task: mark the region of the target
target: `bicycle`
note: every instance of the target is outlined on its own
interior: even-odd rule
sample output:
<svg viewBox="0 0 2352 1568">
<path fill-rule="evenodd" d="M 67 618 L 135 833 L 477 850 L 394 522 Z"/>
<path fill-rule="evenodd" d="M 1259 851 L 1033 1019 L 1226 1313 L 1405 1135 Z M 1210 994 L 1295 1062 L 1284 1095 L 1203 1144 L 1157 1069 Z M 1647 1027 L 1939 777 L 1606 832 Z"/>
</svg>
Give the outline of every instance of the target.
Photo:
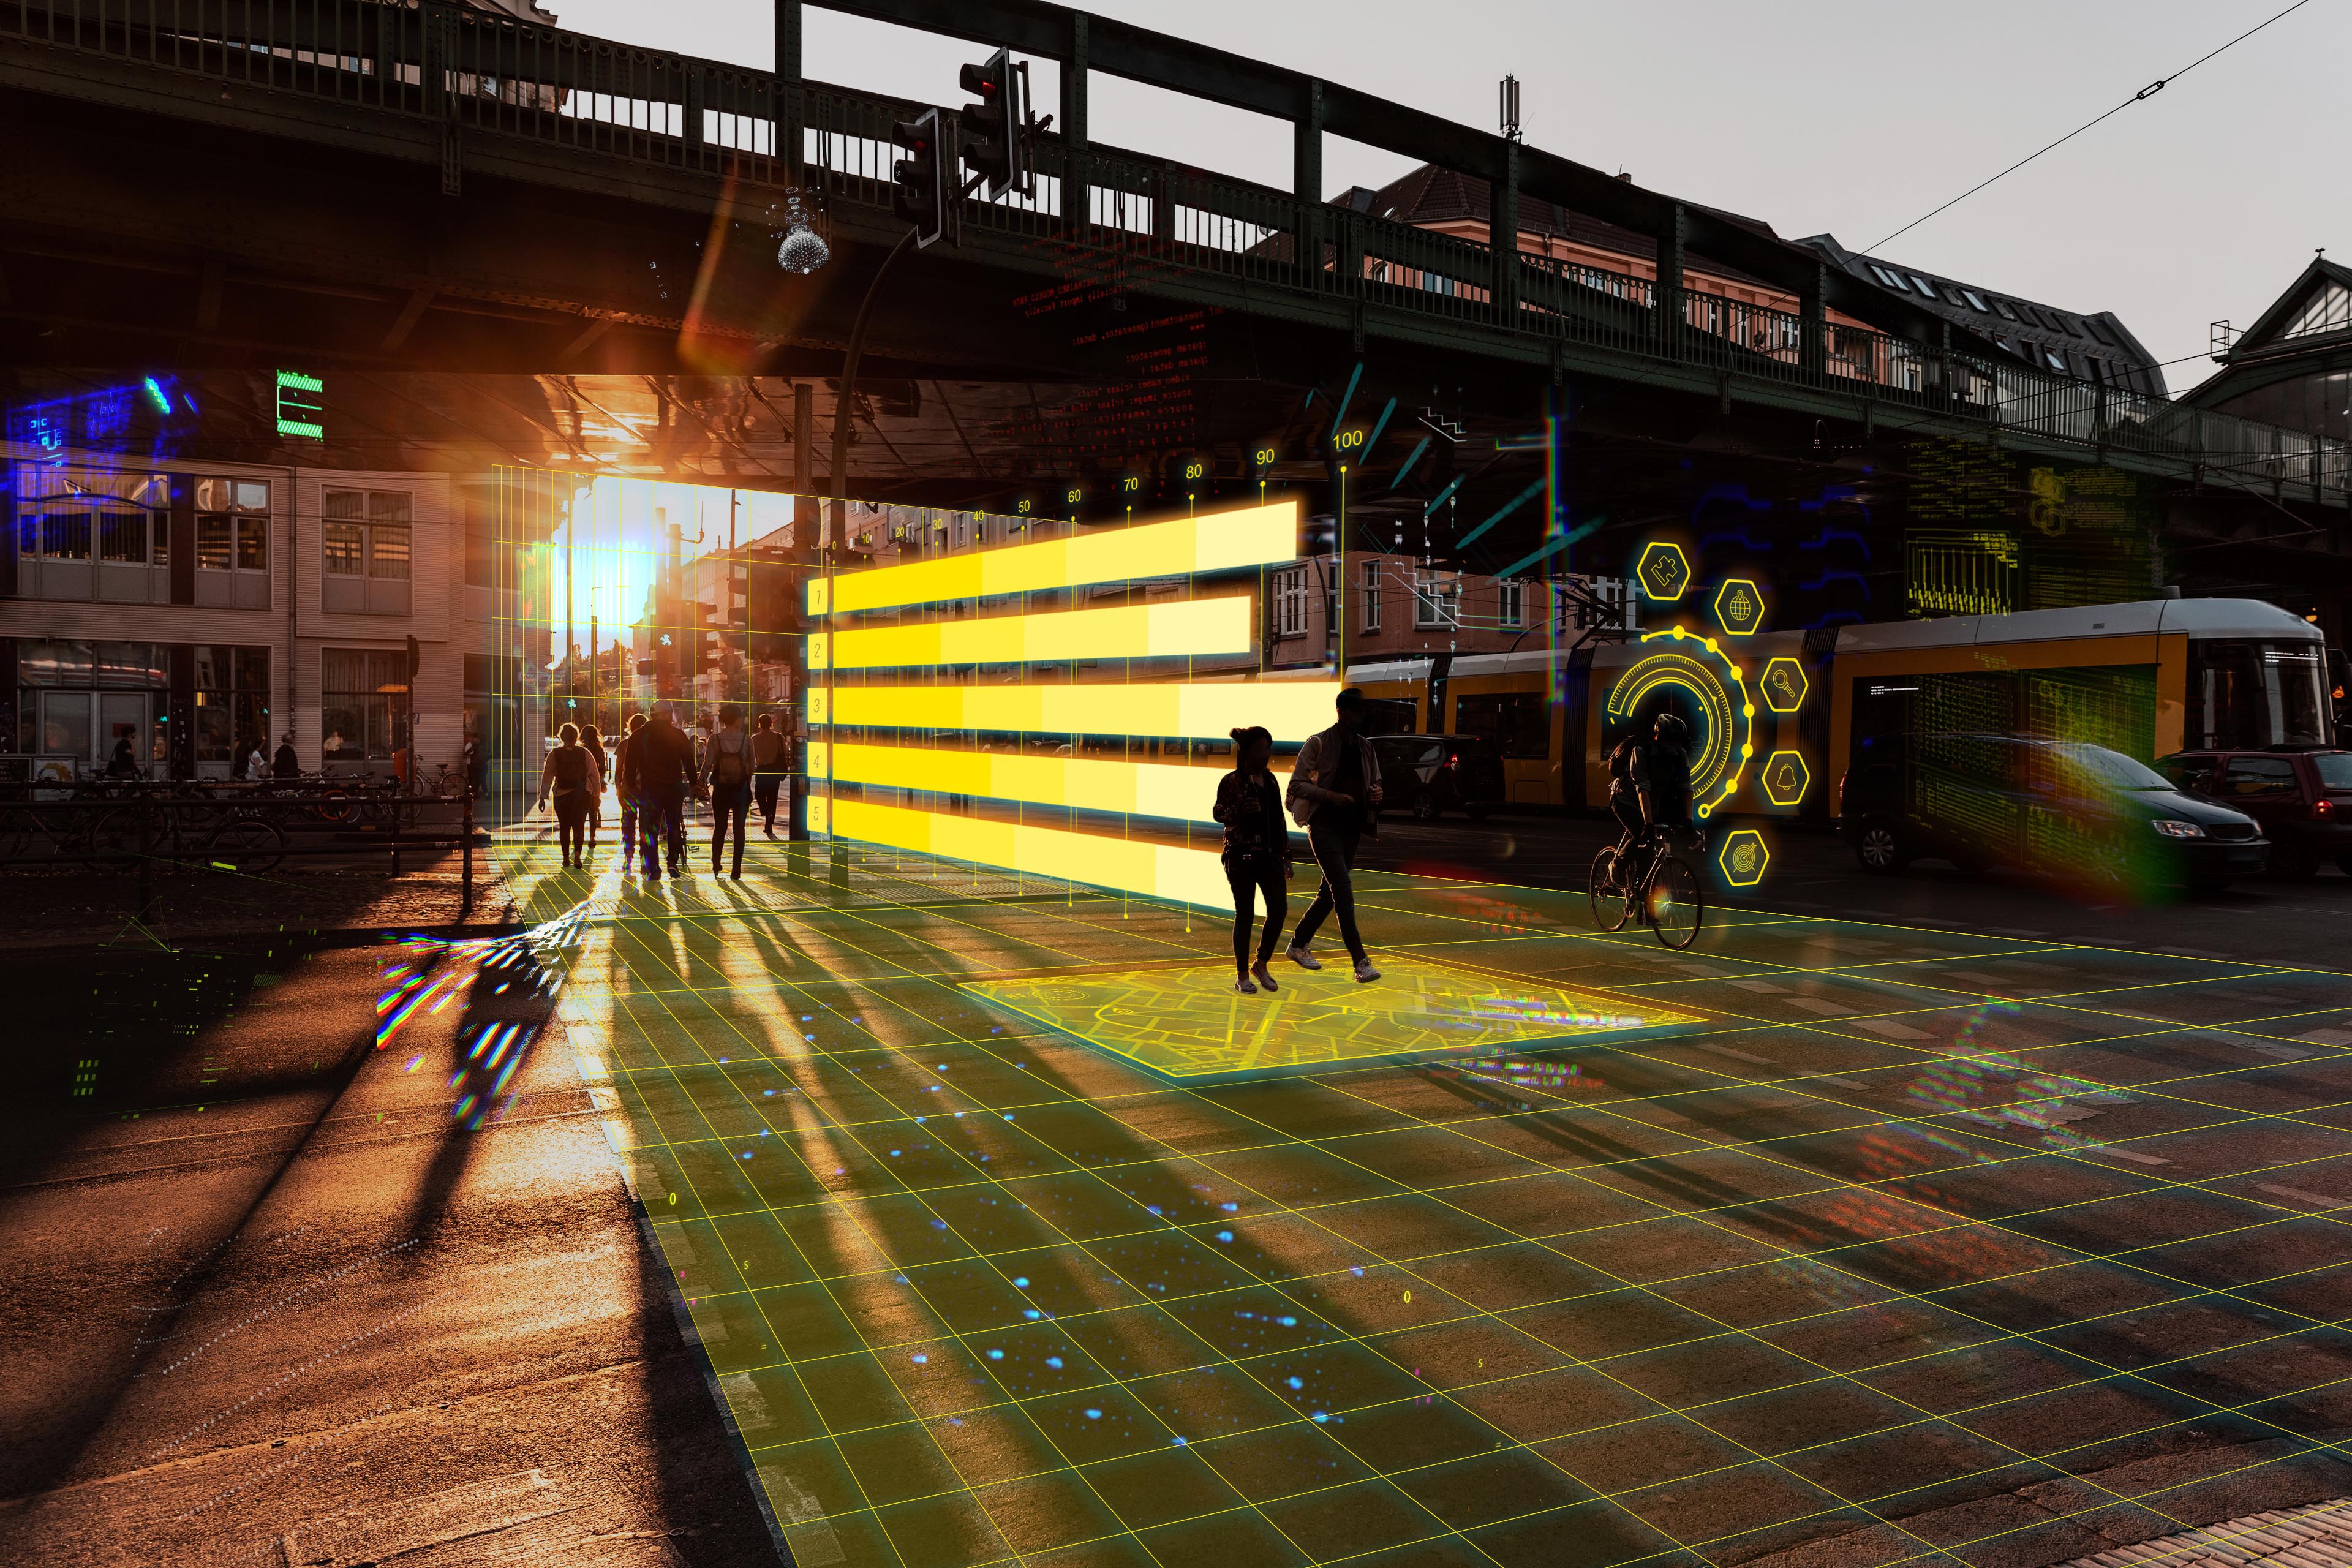
<svg viewBox="0 0 2352 1568">
<path fill-rule="evenodd" d="M 1589 880 L 1589 898 L 1596 927 L 1605 932 L 1622 930 L 1631 916 L 1648 927 L 1662 945 L 1677 952 L 1688 949 L 1704 925 L 1704 887 L 1695 868 L 1667 836 L 1653 834 L 1626 844 L 1604 847 L 1595 857 Z M 1650 848 L 1647 864 L 1639 871 L 1639 887 L 1628 886 L 1622 864 L 1634 849 Z M 1704 853 L 1704 833 L 1695 833 L 1700 855 Z"/>
</svg>

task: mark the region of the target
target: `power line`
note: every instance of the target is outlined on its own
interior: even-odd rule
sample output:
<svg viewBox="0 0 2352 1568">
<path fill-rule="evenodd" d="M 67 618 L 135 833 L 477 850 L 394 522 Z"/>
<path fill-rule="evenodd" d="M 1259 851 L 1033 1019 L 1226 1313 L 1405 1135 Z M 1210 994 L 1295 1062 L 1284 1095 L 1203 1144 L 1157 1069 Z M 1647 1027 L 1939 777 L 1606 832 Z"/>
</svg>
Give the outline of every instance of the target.
<svg viewBox="0 0 2352 1568">
<path fill-rule="evenodd" d="M 1866 247 L 1866 253 L 1874 251 L 2019 169 L 2080 135 L 2120 111 L 2154 96 L 2172 81 L 2308 4 L 2311 0 L 2296 0 L 2280 12 L 2168 75 L 2158 79 L 2095 118 L 2033 153 Z"/>
</svg>

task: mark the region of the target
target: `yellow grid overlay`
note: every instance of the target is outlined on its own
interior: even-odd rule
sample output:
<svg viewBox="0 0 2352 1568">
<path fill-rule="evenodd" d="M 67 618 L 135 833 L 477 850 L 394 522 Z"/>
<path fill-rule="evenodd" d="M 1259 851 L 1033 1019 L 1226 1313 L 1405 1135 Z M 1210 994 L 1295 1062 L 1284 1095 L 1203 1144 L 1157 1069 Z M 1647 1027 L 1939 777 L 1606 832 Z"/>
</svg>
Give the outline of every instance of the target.
<svg viewBox="0 0 2352 1568">
<path fill-rule="evenodd" d="M 1217 958 L 1223 934 L 1070 889 L 1023 889 L 983 870 L 859 851 L 845 889 L 773 856 L 746 888 L 626 894 L 573 873 L 541 883 L 541 910 L 569 911 L 564 1023 L 696 1321 L 777 1517 L 803 1563 L 1388 1562 L 1515 1563 L 1739 1561 L 1829 1535 L 1856 1563 L 1970 1562 L 2173 1532 L 2197 1503 L 2184 1489 L 2235 1477 L 2343 1490 L 2340 1426 L 2352 1058 L 2345 976 L 1740 912 L 1703 963 L 1586 931 L 1566 894 L 1365 876 L 1367 938 L 1380 948 L 1689 1006 L 1717 1024 L 1622 1048 L 1505 1053 L 1442 1067 L 1350 1066 L 1267 1082 L 1185 1089 L 972 1003 L 963 979 Z M 2146 1466 L 2148 1452 L 2202 1455 L 2200 1466 Z M 1973 1506 L 2032 1489 L 2032 1508 Z"/>
</svg>

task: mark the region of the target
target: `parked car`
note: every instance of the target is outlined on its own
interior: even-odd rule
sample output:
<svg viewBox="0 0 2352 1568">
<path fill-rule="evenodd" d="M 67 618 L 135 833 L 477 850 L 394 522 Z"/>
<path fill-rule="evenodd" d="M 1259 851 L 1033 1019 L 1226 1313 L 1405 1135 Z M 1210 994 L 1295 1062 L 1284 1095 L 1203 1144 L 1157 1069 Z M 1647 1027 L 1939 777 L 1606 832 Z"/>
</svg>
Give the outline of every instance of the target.
<svg viewBox="0 0 2352 1568">
<path fill-rule="evenodd" d="M 2328 859 L 2352 876 L 2352 752 L 2331 749 L 2288 752 L 2190 751 L 2162 759 L 2158 767 L 2180 789 L 2244 813 L 2258 822 L 2271 844 L 2269 868 L 2273 875 L 2294 879 L 2309 878 Z"/>
<path fill-rule="evenodd" d="M 1917 858 L 1944 858 L 1970 873 L 2000 863 L 2047 879 L 2134 893 L 2186 886 L 2206 891 L 2263 870 L 2270 847 L 2254 817 L 2180 790 L 2172 780 L 2116 752 L 2087 743 L 1987 733 L 1879 736 L 1864 742 L 1840 787 L 1842 828 L 1864 869 L 1881 874 L 1897 873 Z"/>
<path fill-rule="evenodd" d="M 1445 735 L 1379 735 L 1370 738 L 1381 765 L 1384 793 L 1383 812 L 1410 811 L 1418 820 L 1433 820 L 1447 810 L 1458 810 L 1478 821 L 1505 798 L 1504 773 L 1500 754 L 1492 743 L 1480 736 Z"/>
</svg>

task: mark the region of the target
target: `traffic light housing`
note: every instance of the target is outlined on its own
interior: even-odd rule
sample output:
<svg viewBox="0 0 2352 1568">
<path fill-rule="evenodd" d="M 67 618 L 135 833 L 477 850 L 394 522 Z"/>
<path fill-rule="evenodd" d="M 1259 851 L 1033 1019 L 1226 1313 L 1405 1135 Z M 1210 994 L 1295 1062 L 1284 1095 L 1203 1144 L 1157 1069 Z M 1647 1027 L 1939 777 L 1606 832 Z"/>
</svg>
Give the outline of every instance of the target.
<svg viewBox="0 0 2352 1568">
<path fill-rule="evenodd" d="M 961 153 L 962 161 L 985 181 L 986 195 L 995 199 L 1016 188 L 1025 195 L 1030 191 L 1029 153 L 1023 138 L 1026 116 L 1026 68 L 1013 64 L 1008 50 L 1000 48 L 985 63 L 963 65 L 960 79 L 961 88 L 978 100 L 964 106 L 962 124 L 969 135 Z"/>
<path fill-rule="evenodd" d="M 927 110 L 914 121 L 895 122 L 892 140 L 902 154 L 893 164 L 893 205 L 897 215 L 915 226 L 918 246 L 924 248 L 947 237 L 951 188 L 948 127 L 937 109 Z"/>
</svg>

